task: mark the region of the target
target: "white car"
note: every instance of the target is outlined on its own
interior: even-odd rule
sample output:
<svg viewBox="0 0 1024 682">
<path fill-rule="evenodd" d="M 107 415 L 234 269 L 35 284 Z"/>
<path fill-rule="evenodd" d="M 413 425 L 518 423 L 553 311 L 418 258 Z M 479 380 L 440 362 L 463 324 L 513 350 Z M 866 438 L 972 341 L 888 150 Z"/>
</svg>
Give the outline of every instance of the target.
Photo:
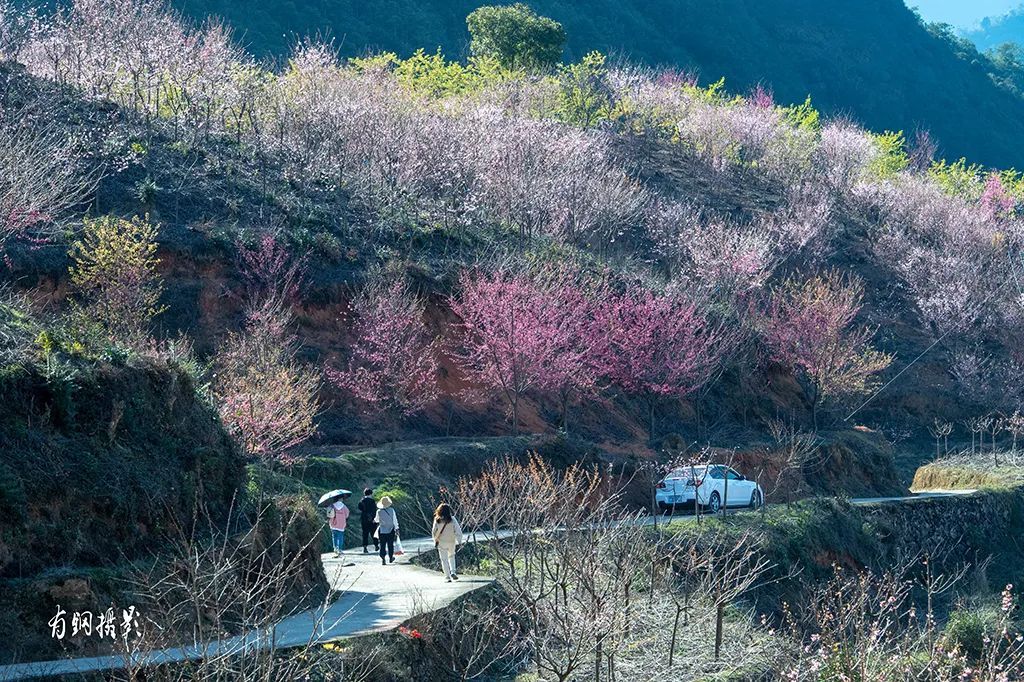
<svg viewBox="0 0 1024 682">
<path fill-rule="evenodd" d="M 694 510 L 694 499 L 702 507 L 712 512 L 718 512 L 724 504 L 728 507 L 747 507 L 754 509 L 760 507 L 764 499 L 763 489 L 754 481 L 749 480 L 730 467 L 718 464 L 687 467 L 674 470 L 656 485 L 656 501 L 660 509 L 667 511 L 677 510 L 681 511 Z"/>
</svg>

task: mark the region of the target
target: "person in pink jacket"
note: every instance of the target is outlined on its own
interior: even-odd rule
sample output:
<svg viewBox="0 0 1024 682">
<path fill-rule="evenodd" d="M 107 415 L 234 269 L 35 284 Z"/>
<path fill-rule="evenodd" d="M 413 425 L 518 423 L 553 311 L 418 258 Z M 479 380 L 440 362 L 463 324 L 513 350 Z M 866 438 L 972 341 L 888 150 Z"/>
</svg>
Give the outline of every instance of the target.
<svg viewBox="0 0 1024 682">
<path fill-rule="evenodd" d="M 432 529 L 432 536 L 439 554 L 442 570 L 445 574 L 447 583 L 459 579 L 456 572 L 455 557 L 457 546 L 463 542 L 461 526 L 453 514 L 450 505 L 443 503 L 436 508 Z"/>
<path fill-rule="evenodd" d="M 341 499 L 333 503 L 328 514 L 332 537 L 334 552 L 336 557 L 340 557 L 343 549 L 344 541 L 344 535 L 350 511 L 343 501 L 350 496 L 344 495 Z"/>
</svg>

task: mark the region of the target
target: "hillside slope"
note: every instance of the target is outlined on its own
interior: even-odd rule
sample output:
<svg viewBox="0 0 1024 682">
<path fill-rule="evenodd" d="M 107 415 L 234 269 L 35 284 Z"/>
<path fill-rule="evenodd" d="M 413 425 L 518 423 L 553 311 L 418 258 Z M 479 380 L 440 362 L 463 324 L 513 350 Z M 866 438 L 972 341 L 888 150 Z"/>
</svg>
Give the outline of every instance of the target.
<svg viewBox="0 0 1024 682">
<path fill-rule="evenodd" d="M 568 33 L 567 59 L 577 59 L 592 49 L 619 55 L 653 66 L 668 65 L 698 72 L 705 82 L 725 77 L 731 89 L 745 92 L 760 82 L 771 86 L 780 102 L 798 102 L 810 94 L 824 114 L 847 115 L 875 131 L 929 129 L 940 142 L 942 154 L 950 158 L 968 157 L 993 166 L 1024 166 L 1024 143 L 1015 132 L 1024 115 L 1024 102 L 991 82 L 983 65 L 958 57 L 947 42 L 930 34 L 900 0 L 866 0 L 854 3 L 837 0 L 726 0 L 710 3 L 700 0 L 669 0 L 573 3 L 562 0 L 536 0 L 534 9 L 563 23 Z M 438 46 L 449 56 L 465 55 L 468 41 L 464 18 L 483 0 L 439 0 L 368 3 L 345 0 L 314 0 L 310 2 L 253 3 L 236 0 L 176 0 L 176 5 L 197 20 L 212 14 L 225 18 L 256 54 L 282 56 L 298 38 L 314 35 L 333 37 L 346 56 L 384 49 L 407 55 L 421 46 L 431 51 Z"/>
<path fill-rule="evenodd" d="M 931 158 L 928 147 L 775 101 L 764 89 L 744 96 L 670 72 L 606 64 L 598 57 L 534 75 L 429 57 L 340 60 L 329 45 L 303 45 L 283 69 L 256 62 L 214 26 L 183 26 L 155 0 L 81 0 L 46 26 L 0 13 L 0 37 L 24 31 L 0 52 L 0 249 L 0 628 L 0 660 L 49 656 L 58 645 L 45 625 L 57 604 L 93 610 L 128 599 L 159 626 L 156 647 L 257 629 L 262 632 L 327 589 L 318 552 L 325 525 L 314 504 L 326 490 L 369 487 L 393 498 L 405 533 L 427 532 L 437 496 L 454 501 L 467 528 L 522 528 L 528 554 L 501 563 L 511 568 L 555 559 L 591 587 L 597 574 L 617 592 L 648 580 L 652 542 L 632 535 L 573 532 L 637 528 L 585 502 L 622 488 L 627 504 L 647 506 L 657 480 L 686 461 L 725 461 L 760 483 L 778 513 L 736 516 L 778 529 L 770 546 L 804 563 L 863 567 L 886 536 L 937 536 L 985 553 L 1020 516 L 1020 500 L 995 509 L 980 497 L 971 515 L 935 505 L 929 523 L 898 512 L 872 530 L 860 514 L 821 515 L 822 505 L 774 505 L 793 496 L 899 494 L 901 476 L 949 446 L 991 453 L 1024 435 L 1024 176 Z M 684 569 L 710 578 L 705 625 L 726 621 L 720 575 L 745 575 L 757 556 L 730 540 L 730 564 L 714 560 Z M 583 586 L 579 603 L 594 623 L 594 652 L 633 596 L 613 597 L 607 617 Z M 937 640 L 930 629 L 877 660 L 918 660 Z M 593 547 L 629 548 L 628 570 L 603 573 Z M 957 512 L 982 542 L 964 544 L 946 517 Z M 641 664 L 623 678 L 703 679 L 694 673 L 655 676 Z M 666 633 L 662 608 L 651 598 L 651 633 Z M 545 524 L 576 542 L 551 549 Z M 187 522 L 206 506 L 219 523 Z M 688 543 L 678 557 L 704 557 L 703 546 Z M 310 678 L 274 671 L 261 679 Z M 424 631 L 466 632 L 463 625 Z"/>
<path fill-rule="evenodd" d="M 0 381 L 0 395 L 5 406 L 0 419 L 0 545 L 0 622 L 9 636 L 0 645 L 0 660 L 6 661 L 60 651 L 44 624 L 58 605 L 102 610 L 126 583 L 114 581 L 119 566 L 140 559 L 151 562 L 179 527 L 193 524 L 197 505 L 220 521 L 232 505 L 244 475 L 243 463 L 226 432 L 197 398 L 189 376 L 178 367 L 147 363 L 137 366 L 78 366 L 73 378 L 56 379 L 33 368 L 7 369 Z"/>
<path fill-rule="evenodd" d="M 614 455 L 643 458 L 708 445 L 762 454 L 773 421 L 791 421 L 839 444 L 829 459 L 836 471 L 872 471 L 861 480 L 817 475 L 816 489 L 865 490 L 893 483 L 891 447 L 849 435 L 872 429 L 915 461 L 931 449 L 927 431 L 936 419 L 957 423 L 957 438 L 970 440 L 960 425 L 968 417 L 1020 408 L 1021 364 L 1014 353 L 1024 330 L 1012 284 L 1024 227 L 1016 209 L 1024 194 L 1020 178 L 910 159 L 902 143 L 810 112 L 627 69 L 599 69 L 584 81 L 610 100 L 581 126 L 570 107 L 581 84 L 558 72 L 538 78 L 468 76 L 462 87 L 438 90 L 431 71 L 411 76 L 396 65 L 364 70 L 314 46 L 297 53 L 289 70 L 261 72 L 212 35 L 194 35 L 148 10 L 133 15 L 113 2 L 109 11 L 125 18 L 122 32 L 96 40 L 93 12 L 92 3 L 41 37 L 8 72 L 11 104 L 48 113 L 24 120 L 76 120 L 91 133 L 83 162 L 106 168 L 105 176 L 62 231 L 10 250 L 10 279 L 56 310 L 74 311 L 77 300 L 69 281 L 68 243 L 82 215 L 146 216 L 157 227 L 164 310 L 151 328 L 157 339 L 190 338 L 200 361 L 222 370 L 236 335 L 247 332 L 246 290 L 254 276 L 243 264 L 256 244 L 274 244 L 302 260 L 306 276 L 289 296 L 297 357 L 326 378 L 345 370 L 380 322 L 349 305 L 380 272 L 410 287 L 415 327 L 439 341 L 424 362 L 438 391 L 422 404 L 396 416 L 333 380 L 323 381 L 316 421 L 321 456 L 358 446 L 450 436 L 480 437 L 565 431 Z M 469 334 L 457 308 L 474 273 L 517 267 L 530 279 L 529 263 L 557 268 L 595 287 L 592 316 L 616 330 L 615 306 L 640 307 L 639 300 L 687 301 L 736 337 L 738 348 L 708 350 L 710 372 L 663 395 L 620 375 L 625 360 L 584 357 L 584 372 L 600 376 L 572 401 L 538 382 L 516 393 L 517 419 L 510 425 L 508 402 L 461 352 Z M 862 281 L 842 319 L 888 359 L 823 408 L 805 370 L 781 352 L 772 328 L 790 326 L 769 310 L 795 287 L 821 285 L 823 273 L 831 289 Z M 137 58 L 144 69 L 153 54 L 182 54 L 185 66 L 199 65 L 226 95 L 185 97 L 166 108 L 164 76 L 111 84 L 105 70 L 80 71 L 67 65 Z M 192 70 L 174 65 L 172 88 L 193 88 Z M 65 333 L 68 352 L 91 352 L 71 327 Z M 79 50 L 63 62 L 38 57 L 57 48 Z M 636 362 L 636 372 L 668 364 L 660 358 Z M 236 75 L 251 67 L 253 82 L 239 82 Z M 150 39 L 136 56 L 136 35 Z M 859 341 L 847 363 L 863 358 Z"/>
</svg>

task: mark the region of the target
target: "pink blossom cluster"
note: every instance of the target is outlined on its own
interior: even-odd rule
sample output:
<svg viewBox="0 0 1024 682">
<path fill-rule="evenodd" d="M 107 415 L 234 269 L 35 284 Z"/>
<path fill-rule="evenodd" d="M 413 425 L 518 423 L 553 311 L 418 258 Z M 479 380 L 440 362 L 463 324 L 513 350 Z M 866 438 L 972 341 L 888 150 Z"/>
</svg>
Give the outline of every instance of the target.
<svg viewBox="0 0 1024 682">
<path fill-rule="evenodd" d="M 658 295 L 642 287 L 631 287 L 614 294 L 603 283 L 589 285 L 579 274 L 565 268 L 545 268 L 537 272 L 500 270 L 494 273 L 464 272 L 460 282 L 460 294 L 449 301 L 461 324 L 454 354 L 460 366 L 474 382 L 504 396 L 516 426 L 520 399 L 531 392 L 559 395 L 564 409 L 570 397 L 590 394 L 609 383 L 652 400 L 660 396 L 684 397 L 703 387 L 721 367 L 726 354 L 734 348 L 736 336 L 725 326 L 713 322 L 683 294 Z"/>
<path fill-rule="evenodd" d="M 352 305 L 354 341 L 345 370 L 326 369 L 329 379 L 375 411 L 410 415 L 421 411 L 435 400 L 438 393 L 437 376 L 439 341 L 429 333 L 424 320 L 424 307 L 401 280 L 389 281 L 380 278 L 370 283 L 356 298 Z"/>
<path fill-rule="evenodd" d="M 1000 186 L 990 180 L 989 191 L 991 205 L 975 204 L 965 199 L 948 195 L 926 180 L 907 177 L 885 185 L 861 189 L 860 198 L 878 212 L 880 223 L 874 247 L 880 260 L 896 270 L 913 296 L 923 318 L 941 332 L 969 336 L 983 329 L 1015 324 L 1020 317 L 1019 290 L 1006 284 L 1014 281 L 1017 265 L 1010 254 L 1022 243 L 1020 229 L 1015 221 L 1007 221 L 998 206 Z"/>
<path fill-rule="evenodd" d="M 219 412 L 222 420 L 248 457 L 270 461 L 290 462 L 289 450 L 309 438 L 316 431 L 315 418 L 319 410 L 318 394 L 320 387 L 319 375 L 297 359 L 294 344 L 289 334 L 290 313 L 275 302 L 271 301 L 250 310 L 243 330 L 228 336 L 218 360 L 214 388 L 219 400 Z"/>
<path fill-rule="evenodd" d="M 546 268 L 535 274 L 502 267 L 493 273 L 465 271 L 460 278 L 458 295 L 450 298 L 449 303 L 459 322 L 458 337 L 452 348 L 453 356 L 472 382 L 501 395 L 508 406 L 514 429 L 518 428 L 520 399 L 529 392 L 555 392 L 567 397 L 571 391 L 587 392 L 595 387 L 599 370 L 599 348 L 602 338 L 597 309 L 601 295 L 588 296 L 576 275 L 569 270 Z"/>
<path fill-rule="evenodd" d="M 289 248 L 269 232 L 264 232 L 251 247 L 243 243 L 237 243 L 237 261 L 238 271 L 245 282 L 246 290 L 245 294 L 248 300 L 272 299 L 291 304 L 297 299 L 305 274 L 306 260 L 304 256 L 295 256 Z"/>
<path fill-rule="evenodd" d="M 319 411 L 320 374 L 298 358 L 298 340 L 292 329 L 293 321 L 292 305 L 297 301 L 303 277 L 305 259 L 294 255 L 285 245 L 267 232 L 252 247 L 238 244 L 238 266 L 246 285 L 242 329 L 228 335 L 216 360 L 216 373 L 213 384 L 221 420 L 248 456 L 255 459 L 288 464 L 292 461 L 289 451 L 316 433 L 315 419 Z"/>
<path fill-rule="evenodd" d="M 833 271 L 801 281 L 792 278 L 772 293 L 762 320 L 764 340 L 775 360 L 794 370 L 807 381 L 815 420 L 819 401 L 825 398 L 859 394 L 867 391 L 878 374 L 889 366 L 893 357 L 875 350 L 870 345 L 873 330 L 853 324 L 861 308 L 863 289 L 859 282 L 847 280 Z"/>
<path fill-rule="evenodd" d="M 570 399 L 605 384 L 640 385 L 651 395 L 685 394 L 709 375 L 690 355 L 686 371 L 664 367 L 665 380 L 616 377 L 606 364 L 614 315 L 651 332 L 699 355 L 724 355 L 698 331 L 687 336 L 656 319 L 665 305 L 700 330 L 710 327 L 701 305 L 693 312 L 686 300 L 713 300 L 726 317 L 770 287 L 780 272 L 819 270 L 826 258 L 870 259 L 889 300 L 908 303 L 937 339 L 1015 342 L 1024 321 L 1023 296 L 1014 282 L 1023 240 L 1011 175 L 976 171 L 978 190 L 969 197 L 954 196 L 928 173 L 936 143 L 923 134 L 883 178 L 875 170 L 886 154 L 872 134 L 841 120 L 819 121 L 812 110 L 778 104 L 764 86 L 741 98 L 679 72 L 616 66 L 599 76 L 615 106 L 599 125 L 583 129 L 558 122 L 558 79 L 513 79 L 490 84 L 473 93 L 436 97 L 406 86 L 390 70 L 343 63 L 329 44 L 303 44 L 280 71 L 268 71 L 238 48 L 220 25 L 188 26 L 156 0 L 75 0 L 18 39 L 16 52 L 29 71 L 89 97 L 118 103 L 125 120 L 197 145 L 214 135 L 232 140 L 261 164 L 272 163 L 300 190 L 324 192 L 349 207 L 367 233 L 438 227 L 450 242 L 468 243 L 470 236 L 496 233 L 532 246 L 541 245 L 656 271 L 686 296 L 600 291 L 550 273 L 560 286 L 517 272 L 465 280 L 453 303 L 467 324 L 466 371 L 510 397 L 534 390 Z M 44 129 L 27 134 L 6 111 L 0 114 L 0 161 L 8 179 L 0 178 L 0 244 L 9 237 L 35 236 L 39 224 L 51 223 L 88 193 L 89 183 L 71 182 L 78 155 L 66 152 L 67 131 Z M 399 411 L 420 410 L 430 399 L 426 351 L 432 341 L 407 305 L 391 310 L 368 302 L 353 315 L 355 344 L 338 379 L 370 405 L 400 402 Z M 820 378 L 827 363 L 784 335 L 809 332 L 819 322 L 814 301 L 778 286 L 767 317 L 799 321 L 768 341 L 774 357 Z M 238 258 L 251 297 L 293 299 L 302 268 L 266 236 Z M 853 352 L 857 323 L 825 325 L 846 370 L 866 359 Z M 505 305 L 499 315 L 515 317 L 515 330 L 475 312 L 473 287 L 485 287 Z M 512 338 L 501 361 L 471 349 L 491 327 L 494 335 Z M 403 372 L 379 350 L 390 344 L 406 349 Z M 544 312 L 572 294 L 575 315 Z M 523 338 L 523 319 L 540 331 L 539 338 Z M 409 299 L 408 292 L 378 292 L 382 300 Z M 405 389 L 396 389 L 398 375 L 420 378 Z M 871 373 L 847 384 L 862 388 Z"/>
<path fill-rule="evenodd" d="M 998 173 L 991 173 L 987 180 L 979 203 L 982 209 L 993 219 L 999 219 L 1009 217 L 1012 213 L 1016 205 L 1016 200 L 1006 189 L 1001 178 Z"/>
</svg>

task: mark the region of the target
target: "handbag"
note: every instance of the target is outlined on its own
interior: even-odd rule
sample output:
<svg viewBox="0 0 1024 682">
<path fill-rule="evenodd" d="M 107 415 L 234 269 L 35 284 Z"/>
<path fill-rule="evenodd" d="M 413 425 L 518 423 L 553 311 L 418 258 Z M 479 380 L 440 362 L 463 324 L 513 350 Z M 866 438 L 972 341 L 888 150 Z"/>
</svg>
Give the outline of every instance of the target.
<svg viewBox="0 0 1024 682">
<path fill-rule="evenodd" d="M 442 537 L 445 530 L 449 522 L 447 520 L 443 525 L 438 535 L 439 538 Z M 435 539 L 435 548 L 439 548 L 439 539 Z"/>
</svg>

